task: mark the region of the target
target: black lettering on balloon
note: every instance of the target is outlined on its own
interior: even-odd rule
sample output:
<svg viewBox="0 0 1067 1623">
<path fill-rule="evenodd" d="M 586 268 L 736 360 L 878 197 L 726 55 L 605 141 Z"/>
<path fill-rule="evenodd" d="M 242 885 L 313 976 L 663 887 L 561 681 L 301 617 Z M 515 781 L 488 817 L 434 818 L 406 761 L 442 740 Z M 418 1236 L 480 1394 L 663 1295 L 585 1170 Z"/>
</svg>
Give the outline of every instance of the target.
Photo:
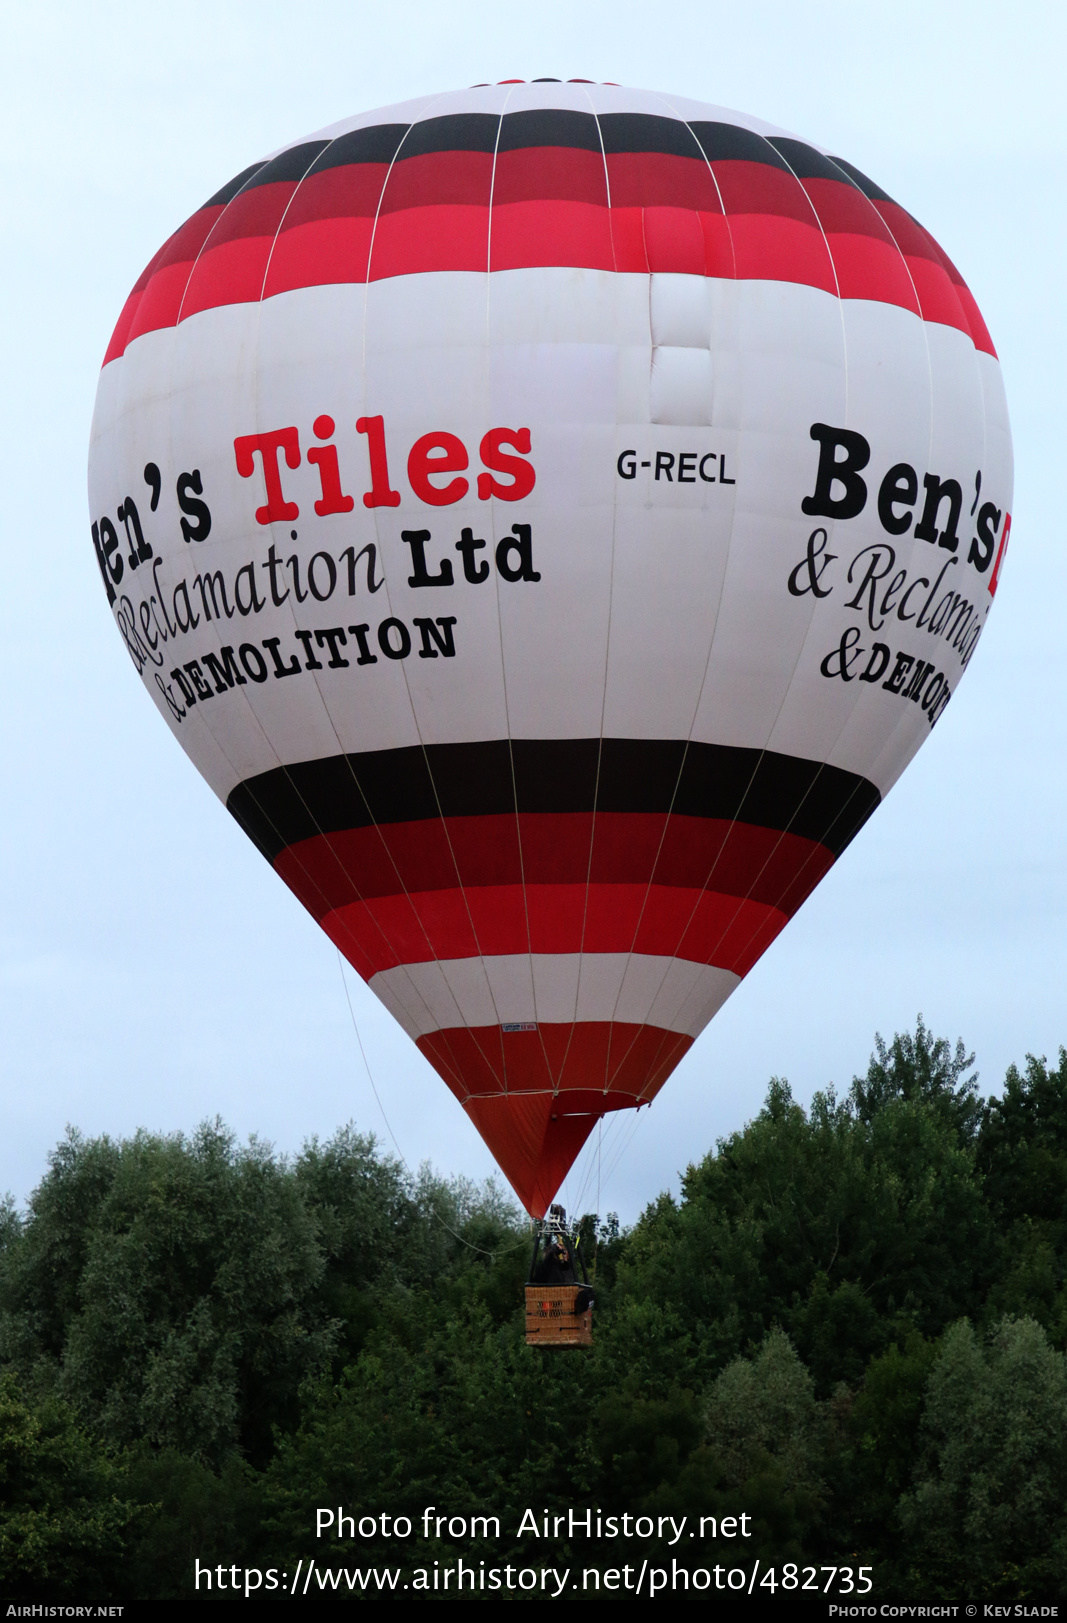
<svg viewBox="0 0 1067 1623">
<path fill-rule="evenodd" d="M 202 656 L 203 663 L 214 681 L 216 693 L 221 694 L 237 685 L 246 685 L 246 677 L 238 670 L 232 646 L 221 647 L 218 653 L 206 652 Z"/>
<path fill-rule="evenodd" d="M 187 583 L 184 579 L 175 587 L 172 597 L 172 606 L 177 627 L 183 634 L 200 624 L 200 616 L 195 613 L 190 601 Z"/>
<path fill-rule="evenodd" d="M 134 607 L 129 597 L 124 594 L 119 600 L 115 612 L 117 626 L 137 671 L 140 675 L 150 659 L 157 666 L 163 664 L 163 655 L 154 651 L 138 632 Z M 142 602 L 141 610 L 146 606 Z"/>
<path fill-rule="evenodd" d="M 878 542 L 861 550 L 853 559 L 848 569 L 848 583 L 853 584 L 853 573 L 862 558 L 867 560 L 864 576 L 853 599 L 848 601 L 847 607 L 863 612 L 865 607 L 870 628 L 877 632 L 885 622 L 882 618 L 876 618 L 878 611 L 876 604 L 877 587 L 893 567 L 896 559 L 895 550 L 887 543 Z"/>
<path fill-rule="evenodd" d="M 826 553 L 827 535 L 825 528 L 819 527 L 812 532 L 808 539 L 806 555 L 789 574 L 787 585 L 790 594 L 799 597 L 811 592 L 816 598 L 825 598 L 832 593 L 832 587 L 821 588 L 820 583 L 822 576 L 829 564 L 836 560 L 837 555 Z M 805 571 L 807 583 L 801 584 Z"/>
<path fill-rule="evenodd" d="M 423 659 L 435 659 L 441 655 L 447 658 L 455 658 L 455 649 L 452 629 L 456 623 L 456 617 L 439 617 L 435 620 L 426 618 L 414 618 L 413 623 L 420 631 L 422 643 L 418 656 Z"/>
<path fill-rule="evenodd" d="M 199 468 L 189 472 L 183 472 L 177 479 L 176 490 L 179 507 L 186 516 L 179 521 L 184 541 L 204 542 L 211 530 L 211 514 L 206 502 L 199 499 L 204 492 Z"/>
<path fill-rule="evenodd" d="M 513 536 L 507 536 L 498 543 L 495 553 L 496 566 L 501 576 L 509 582 L 525 581 L 534 582 L 540 581 L 542 575 L 533 569 L 532 550 L 532 526 L 515 522 L 512 526 Z M 511 562 L 513 555 L 517 556 L 517 562 Z"/>
<path fill-rule="evenodd" d="M 973 563 L 980 573 L 984 573 L 991 563 L 996 543 L 996 534 L 1001 522 L 1002 512 L 991 502 L 985 502 L 979 512 L 977 524 L 978 535 L 971 541 L 968 553 L 968 562 Z"/>
<path fill-rule="evenodd" d="M 866 667 L 859 675 L 860 680 L 873 683 L 879 680 L 887 667 L 891 654 L 889 647 L 885 643 L 875 642 L 872 646 L 870 658 Z"/>
<path fill-rule="evenodd" d="M 473 585 L 483 582 L 489 577 L 490 568 L 487 560 L 475 561 L 474 552 L 485 548 L 485 540 L 474 538 L 472 529 L 464 528 L 461 532 L 461 538 L 455 545 L 457 551 L 461 552 L 465 580 Z M 623 477 L 632 477 L 630 474 Z"/>
<path fill-rule="evenodd" d="M 327 601 L 335 589 L 337 577 L 336 566 L 332 557 L 325 552 L 321 551 L 314 554 L 309 561 L 307 568 L 307 576 L 308 584 L 311 594 L 320 602 Z M 316 565 L 320 559 L 324 563 L 328 585 L 324 591 L 316 583 Z"/>
<path fill-rule="evenodd" d="M 378 628 L 377 637 L 380 649 L 387 658 L 394 660 L 403 660 L 411 653 L 411 637 L 406 625 L 396 617 L 389 617 L 381 622 Z M 394 647 L 390 639 L 390 633 L 395 633 L 398 639 L 398 646 Z"/>
<path fill-rule="evenodd" d="M 155 682 L 175 719 L 180 723 L 187 711 L 180 706 L 174 698 L 171 686 L 164 681 L 158 671 L 155 675 Z"/>
<path fill-rule="evenodd" d="M 825 656 L 820 665 L 820 671 L 826 678 L 839 677 L 847 683 L 855 679 L 852 668 L 864 650 L 858 644 L 861 631 L 853 625 L 843 633 L 838 647 Z"/>
<path fill-rule="evenodd" d="M 200 663 L 196 658 L 192 660 L 183 662 L 183 669 L 188 675 L 196 696 L 202 700 L 210 699 L 213 693 L 204 680 L 203 674 Z"/>
<path fill-rule="evenodd" d="M 452 565 L 450 560 L 442 559 L 436 574 L 429 574 L 425 554 L 426 544 L 431 540 L 431 532 L 427 530 L 418 531 L 401 531 L 401 540 L 410 547 L 411 551 L 413 573 L 408 577 L 408 585 L 414 588 L 451 586 L 454 581 Z"/>
<path fill-rule="evenodd" d="M 357 665 L 365 665 L 377 662 L 377 656 L 371 653 L 367 639 L 367 635 L 370 629 L 369 625 L 365 623 L 358 625 L 349 625 L 347 629 L 349 633 L 355 640 L 360 651 Z"/>
<path fill-rule="evenodd" d="M 107 594 L 109 606 L 114 604 L 116 597 L 113 584 L 121 580 L 122 568 L 122 559 L 117 559 L 118 569 L 116 574 L 112 568 L 109 555 L 118 547 L 118 538 L 110 521 L 106 519 L 91 524 L 91 533 L 98 564 Z M 113 543 L 109 549 L 105 550 L 109 538 L 104 528 L 105 525 L 113 538 Z"/>
<path fill-rule="evenodd" d="M 888 678 L 882 685 L 885 690 L 894 693 L 900 693 L 908 672 L 914 663 L 914 656 L 898 651 L 893 670 Z"/>
<path fill-rule="evenodd" d="M 852 430 L 816 423 L 810 427 L 810 437 L 819 442 L 820 450 L 814 494 L 801 500 L 803 514 L 845 520 L 856 516 L 863 510 L 867 497 L 867 486 L 859 473 L 870 461 L 870 445 L 862 435 Z M 834 497 L 833 490 L 834 485 L 842 486 L 843 494 Z"/>
<path fill-rule="evenodd" d="M 262 565 L 268 572 L 272 602 L 275 607 L 279 607 L 286 601 L 290 594 L 288 586 L 283 593 L 279 594 L 277 578 L 277 573 L 283 562 L 277 555 L 273 541 L 268 550 L 267 558 Z"/>
<path fill-rule="evenodd" d="M 284 664 L 279 652 L 280 637 L 274 637 L 263 640 L 263 645 L 271 655 L 275 668 L 274 673 L 276 680 L 299 673 L 301 668 L 297 656 L 293 655 L 288 665 Z"/>
<path fill-rule="evenodd" d="M 934 669 L 933 662 L 927 662 L 919 660 L 912 671 L 910 681 L 901 696 L 914 702 L 919 702 L 924 685 Z"/>
<path fill-rule="evenodd" d="M 309 630 L 295 630 L 294 634 L 304 647 L 305 659 L 305 670 L 319 670 L 323 668 L 322 662 L 317 660 L 311 648 L 313 632 Z"/>
<path fill-rule="evenodd" d="M 308 592 L 301 590 L 300 581 L 300 567 L 299 556 L 294 554 L 286 561 L 293 572 L 293 588 L 297 601 L 302 603 L 309 596 Z"/>
<path fill-rule="evenodd" d="M 153 557 L 153 550 L 144 537 L 137 509 L 132 497 L 127 497 L 117 510 L 118 520 L 124 524 L 129 549 L 127 557 L 131 569 L 135 569 Z"/>
<path fill-rule="evenodd" d="M 143 472 L 144 481 L 150 487 L 152 492 L 150 504 L 150 511 L 154 513 L 157 509 L 160 497 L 162 484 L 162 476 L 159 468 L 155 463 L 150 461 L 145 466 Z"/>
<path fill-rule="evenodd" d="M 350 661 L 340 655 L 338 647 L 346 645 L 347 640 L 342 627 L 315 630 L 315 637 L 316 645 L 321 649 L 329 645 L 329 653 L 328 668 L 346 668 L 350 666 Z"/>
<path fill-rule="evenodd" d="M 204 611 L 204 618 L 209 622 L 212 618 L 212 607 L 215 619 L 221 619 L 224 613 L 227 619 L 232 618 L 235 611 L 229 604 L 225 580 L 222 570 L 206 572 L 193 578 L 193 589 L 199 588 Z M 222 605 L 221 611 L 219 604 L 220 596 Z"/>
<path fill-rule="evenodd" d="M 196 702 L 196 696 L 182 671 L 176 668 L 169 673 L 172 679 L 177 682 L 187 707 L 192 707 Z"/>
<path fill-rule="evenodd" d="M 954 553 L 958 547 L 957 527 L 962 506 L 962 489 L 955 479 L 940 480 L 936 474 L 925 474 L 923 483 L 927 494 L 921 520 L 915 527 L 915 537 L 938 545 Z M 937 528 L 941 503 L 947 499 L 949 504 L 948 521 L 939 536 Z"/>
<path fill-rule="evenodd" d="M 259 597 L 256 585 L 253 561 L 249 561 L 237 571 L 234 583 L 234 591 L 236 610 L 244 617 L 253 612 L 258 613 L 265 607 L 265 601 Z M 248 596 L 247 603 L 242 596 L 241 583 L 244 577 L 248 586 Z"/>
<path fill-rule="evenodd" d="M 889 533 L 895 535 L 904 534 L 911 525 L 913 514 L 912 510 L 898 514 L 895 509 L 915 502 L 918 491 L 918 479 L 916 471 L 911 465 L 901 462 L 890 468 L 879 487 L 878 500 L 878 515 L 883 528 Z"/>
<path fill-rule="evenodd" d="M 339 561 L 347 561 L 348 594 L 354 597 L 356 590 L 356 563 L 366 555 L 366 584 L 368 592 L 372 594 L 376 593 L 384 583 L 384 577 L 376 580 L 377 549 L 375 543 L 369 541 L 357 553 L 351 545 L 339 555 Z"/>
<path fill-rule="evenodd" d="M 241 645 L 238 651 L 241 663 L 248 677 L 255 683 L 261 683 L 266 681 L 268 677 L 268 671 L 266 663 L 258 648 L 254 644 L 246 643 Z"/>
</svg>

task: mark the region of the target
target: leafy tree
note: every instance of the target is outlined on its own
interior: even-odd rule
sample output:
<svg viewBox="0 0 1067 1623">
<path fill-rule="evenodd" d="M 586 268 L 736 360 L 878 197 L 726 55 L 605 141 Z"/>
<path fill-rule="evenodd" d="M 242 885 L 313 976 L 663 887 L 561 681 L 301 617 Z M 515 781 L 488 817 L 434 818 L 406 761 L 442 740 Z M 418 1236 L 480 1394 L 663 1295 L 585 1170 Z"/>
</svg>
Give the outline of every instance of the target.
<svg viewBox="0 0 1067 1623">
<path fill-rule="evenodd" d="M 998 1225 L 998 1268 L 983 1315 L 988 1323 L 1005 1313 L 1036 1318 L 1061 1345 L 1067 1337 L 1067 1103 L 1067 1054 L 1062 1049 L 1056 1069 L 1030 1055 L 1024 1072 L 1009 1068 L 1002 1097 L 988 1100 L 979 1137 L 979 1166 L 984 1175 L 986 1196 Z"/>
<path fill-rule="evenodd" d="M 0 1588 L 10 1601 L 109 1600 L 120 1586 L 123 1557 L 137 1530 L 140 1511 L 130 1498 L 124 1472 L 102 1445 L 79 1427 L 69 1407 L 53 1396 L 34 1401 L 22 1392 L 12 1372 L 0 1372 Z"/>
<path fill-rule="evenodd" d="M 900 1517 L 909 1545 L 909 1562 L 916 1582 L 938 1597 L 970 1593 L 987 1597 L 1053 1597 L 1067 1594 L 1067 1357 L 1050 1347 L 1042 1327 L 1033 1320 L 1004 1320 L 984 1339 L 964 1320 L 947 1331 L 929 1381 L 923 1420 L 924 1454 L 914 1489 L 900 1500 Z"/>
<path fill-rule="evenodd" d="M 930 1039 L 920 1020 L 915 1039 L 895 1039 L 893 1052 L 882 1048 L 851 1098 L 838 1101 L 832 1089 L 816 1095 L 808 1113 L 794 1101 L 787 1083 L 773 1079 L 760 1116 L 684 1175 L 681 1205 L 666 1196 L 650 1207 L 629 1238 L 619 1275 L 626 1296 L 618 1328 L 621 1362 L 631 1377 L 642 1370 L 650 1387 L 667 1376 L 683 1385 L 707 1383 L 731 1358 L 759 1344 L 775 1323 L 789 1331 L 826 1397 L 840 1380 L 858 1385 L 868 1360 L 913 1326 L 928 1336 L 977 1306 L 992 1262 L 993 1227 L 975 1171 L 975 1146 L 969 1126 L 971 1078 L 958 1082 L 967 1059 Z M 909 1065 L 923 1083 L 914 1087 L 903 1074 Z"/>
<path fill-rule="evenodd" d="M 69 1135 L 52 1157 L 49 1173 L 33 1196 L 20 1243 L 5 1250 L 0 1277 L 4 1308 L 0 1346 L 26 1370 L 69 1400 L 102 1437 L 116 1445 L 142 1439 L 217 1465 L 235 1445 L 260 1461 L 270 1452 L 273 1425 L 295 1420 L 298 1385 L 325 1364 L 333 1332 L 311 1299 L 325 1267 L 313 1220 L 281 1163 L 255 1141 L 242 1150 L 219 1124 L 200 1128 L 192 1139 L 141 1134 L 121 1145 Z"/>
<path fill-rule="evenodd" d="M 897 1581 L 901 1542 L 897 1508 L 902 1495 L 910 1489 L 920 1449 L 920 1435 L 927 1386 L 938 1344 L 913 1330 L 899 1343 L 895 1341 L 884 1352 L 871 1359 L 858 1392 L 849 1404 L 842 1445 L 831 1469 L 835 1509 L 835 1527 L 843 1546 L 864 1551 L 864 1561 L 880 1564 L 880 1589 Z"/>
<path fill-rule="evenodd" d="M 753 1539 L 697 1538 L 647 1551 L 686 1564 L 801 1561 L 875 1565 L 879 1595 L 908 1601 L 951 1592 L 973 1576 L 989 1597 L 1054 1593 L 1067 1554 L 1063 1340 L 1067 1337 L 1067 1057 L 1010 1071 L 1002 1099 L 979 1103 L 969 1055 L 930 1033 L 920 1018 L 914 1031 L 882 1041 L 843 1099 L 830 1086 L 805 1109 L 774 1079 L 758 1116 L 685 1173 L 680 1199 L 660 1196 L 630 1232 L 588 1213 L 580 1223 L 598 1294 L 593 1350 L 553 1354 L 524 1345 L 521 1289 L 529 1260 L 529 1226 L 499 1186 L 411 1173 L 350 1126 L 288 1162 L 254 1141 L 240 1148 L 217 1122 L 189 1138 L 141 1134 L 123 1143 L 67 1137 L 24 1215 L 0 1203 L 0 1371 L 10 1412 L 0 1407 L 0 1464 L 9 1480 L 0 1547 L 25 1586 L 48 1585 L 49 1551 L 70 1545 L 76 1571 L 116 1596 L 187 1597 L 192 1560 L 282 1566 L 309 1553 L 316 1504 L 411 1515 L 420 1538 L 324 1541 L 314 1553 L 367 1563 L 485 1558 L 617 1566 L 622 1545 L 519 1534 L 520 1517 L 587 1504 L 640 1514 L 751 1518 Z M 499 1515 L 502 1540 L 421 1539 L 421 1511 L 430 1503 L 449 1515 Z"/>
<path fill-rule="evenodd" d="M 923 1103 L 966 1139 L 974 1138 L 982 1118 L 983 1108 L 977 1087 L 977 1073 L 965 1074 L 974 1063 L 974 1053 L 968 1055 L 962 1040 L 957 1040 L 954 1051 L 946 1039 L 933 1037 L 919 1014 L 915 1034 L 896 1034 L 888 1047 L 878 1033 L 875 1038 L 875 1053 L 871 1058 L 866 1076 L 852 1080 L 851 1099 L 859 1119 L 870 1122 L 894 1100 Z"/>
</svg>

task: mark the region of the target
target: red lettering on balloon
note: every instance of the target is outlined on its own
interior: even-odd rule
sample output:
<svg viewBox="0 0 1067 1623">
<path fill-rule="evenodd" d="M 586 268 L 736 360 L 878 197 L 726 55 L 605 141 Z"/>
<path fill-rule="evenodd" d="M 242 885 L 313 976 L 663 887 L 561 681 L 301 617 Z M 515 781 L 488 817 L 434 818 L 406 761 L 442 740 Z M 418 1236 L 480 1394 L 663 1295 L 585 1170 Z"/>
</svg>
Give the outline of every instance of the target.
<svg viewBox="0 0 1067 1623">
<path fill-rule="evenodd" d="M 354 507 L 354 498 L 343 493 L 340 482 L 337 451 L 333 444 L 320 447 L 312 447 L 306 453 L 307 461 L 318 467 L 321 487 L 321 499 L 314 502 L 314 510 L 318 516 L 351 512 Z M 335 431 L 334 420 L 326 414 L 315 419 L 313 427 L 316 436 L 327 440 Z"/>
<path fill-rule="evenodd" d="M 469 458 L 463 442 L 455 435 L 442 431 L 435 431 L 422 436 L 414 444 L 409 454 L 407 467 L 409 483 L 416 496 L 427 503 L 436 506 L 449 505 L 458 501 L 467 493 L 469 486 L 467 479 L 455 478 L 442 488 L 430 483 L 430 476 L 460 471 L 468 468 Z"/>
<path fill-rule="evenodd" d="M 395 507 L 400 505 L 401 495 L 390 487 L 383 417 L 379 415 L 372 417 L 362 417 L 357 420 L 356 431 L 367 436 L 372 488 L 362 496 L 364 504 L 368 509 L 380 506 Z"/>
<path fill-rule="evenodd" d="M 989 583 L 988 590 L 991 597 L 995 595 L 999 580 L 999 576 L 1007 546 L 1011 527 L 1011 515 L 1009 512 L 1005 518 L 1004 527 L 991 578 Z"/>
<path fill-rule="evenodd" d="M 292 426 L 262 434 L 239 436 L 234 441 L 237 470 L 241 477 L 251 477 L 254 472 L 254 456 L 257 451 L 261 456 L 267 500 L 266 505 L 257 509 L 255 515 L 258 523 L 265 525 L 277 521 L 291 521 L 299 516 L 298 504 L 285 501 L 278 462 L 278 450 L 284 451 L 286 464 L 291 469 L 297 468 L 301 460 L 297 427 Z"/>
<path fill-rule="evenodd" d="M 483 465 L 493 472 L 479 474 L 477 481 L 478 494 L 481 501 L 493 497 L 507 501 L 517 501 L 527 496 L 534 487 L 536 476 L 533 465 L 523 459 L 531 451 L 531 437 L 529 428 L 510 429 L 500 427 L 489 430 L 480 443 L 480 455 Z M 511 484 L 502 484 L 492 476 L 494 472 L 511 476 Z M 507 455 L 501 448 L 507 444 L 524 455 L 520 456 Z"/>
</svg>

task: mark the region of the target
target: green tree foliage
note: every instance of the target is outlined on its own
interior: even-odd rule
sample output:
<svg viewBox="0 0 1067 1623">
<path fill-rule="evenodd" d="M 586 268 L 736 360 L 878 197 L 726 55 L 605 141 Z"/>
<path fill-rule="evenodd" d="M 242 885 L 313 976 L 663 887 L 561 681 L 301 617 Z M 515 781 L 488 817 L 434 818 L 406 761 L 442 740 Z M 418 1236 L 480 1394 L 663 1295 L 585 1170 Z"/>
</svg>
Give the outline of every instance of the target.
<svg viewBox="0 0 1067 1623">
<path fill-rule="evenodd" d="M 596 1272 L 595 1342 L 590 1352 L 550 1352 L 525 1346 L 521 1305 L 530 1245 L 528 1225 L 498 1187 L 409 1173 L 351 1127 L 288 1162 L 255 1141 L 242 1148 L 216 1123 L 188 1138 L 66 1139 L 24 1215 L 0 1207 L 0 1369 L 7 1369 L 8 1456 L 19 1482 L 4 1550 L 22 1549 L 19 1582 L 35 1595 L 48 1549 L 69 1543 L 117 1596 L 187 1597 L 192 1562 L 284 1566 L 312 1553 L 360 1563 L 492 1558 L 608 1566 L 623 1561 L 622 1545 L 519 1533 L 521 1518 L 591 1505 L 612 1513 L 705 1517 L 705 1533 L 672 1547 L 666 1534 L 647 1551 L 686 1564 L 801 1561 L 873 1566 L 879 1600 L 925 1599 L 965 1587 L 972 1599 L 1056 1594 L 1067 1553 L 1067 1377 L 1067 1057 L 1010 1071 L 1002 1097 L 982 1102 L 965 1048 L 934 1037 L 923 1023 L 884 1044 L 842 1097 L 829 1086 L 805 1110 L 776 1079 L 758 1116 L 685 1173 L 679 1198 L 661 1195 L 628 1233 L 590 1213 L 580 1225 Z M 315 1506 L 408 1514 L 421 1530 L 421 1511 L 500 1517 L 502 1540 L 314 1541 Z M 751 1535 L 741 1546 L 731 1519 L 745 1512 Z"/>
<path fill-rule="evenodd" d="M 910 1328 L 936 1334 L 956 1317 L 977 1311 L 991 1260 L 994 1230 L 977 1173 L 972 1079 L 959 1080 L 968 1062 L 929 1037 L 920 1021 L 915 1038 L 896 1039 L 890 1051 L 880 1041 L 866 1078 L 855 1080 L 849 1099 L 839 1101 L 832 1089 L 816 1095 L 807 1113 L 793 1099 L 787 1083 L 773 1079 L 761 1115 L 684 1175 L 681 1205 L 664 1196 L 648 1210 L 629 1240 L 624 1268 L 630 1334 L 620 1325 L 628 1368 L 658 1384 L 668 1368 L 679 1381 L 706 1383 L 726 1361 L 757 1343 L 774 1323 L 786 1328 L 826 1396 L 839 1380 L 857 1384 L 869 1359 Z M 656 1330 L 647 1317 L 656 1301 Z"/>
<path fill-rule="evenodd" d="M 1061 1049 L 1056 1070 L 1030 1055 L 1024 1072 L 1009 1068 L 1002 1096 L 988 1101 L 982 1125 L 979 1162 L 987 1200 L 997 1219 L 999 1264 L 988 1304 L 992 1313 L 1030 1314 L 1045 1326 L 1060 1345 L 1067 1337 L 1067 1294 L 1063 1269 L 1067 1260 L 1067 1054 Z"/>
<path fill-rule="evenodd" d="M 332 1345 L 332 1329 L 312 1301 L 324 1269 L 314 1223 L 292 1180 L 267 1150 L 254 1142 L 242 1150 L 219 1124 L 203 1126 L 191 1140 L 140 1134 L 122 1145 L 70 1135 L 52 1156 L 48 1174 L 34 1195 L 20 1243 L 5 1249 L 2 1266 L 3 1315 L 0 1348 L 42 1386 L 59 1392 L 107 1440 L 118 1445 L 140 1439 L 217 1465 L 236 1444 L 257 1460 L 269 1450 L 272 1424 L 292 1419 L 299 1382 L 323 1366 Z"/>
<path fill-rule="evenodd" d="M 107 1600 L 121 1587 L 122 1558 L 137 1532 L 138 1509 L 128 1498 L 124 1473 L 101 1444 L 79 1427 L 69 1407 L 54 1397 L 35 1403 L 24 1394 L 12 1372 L 0 1372 L 0 1592 L 29 1601 Z"/>
<path fill-rule="evenodd" d="M 1067 1357 L 1050 1347 L 1043 1328 L 1031 1319 L 1004 1320 L 984 1339 L 964 1320 L 945 1334 L 928 1384 L 922 1430 L 924 1446 L 913 1490 L 902 1497 L 900 1513 L 914 1575 L 940 1596 L 958 1595 L 974 1587 L 989 1596 L 1049 1596 L 1063 1593 L 1067 1559 Z"/>
</svg>

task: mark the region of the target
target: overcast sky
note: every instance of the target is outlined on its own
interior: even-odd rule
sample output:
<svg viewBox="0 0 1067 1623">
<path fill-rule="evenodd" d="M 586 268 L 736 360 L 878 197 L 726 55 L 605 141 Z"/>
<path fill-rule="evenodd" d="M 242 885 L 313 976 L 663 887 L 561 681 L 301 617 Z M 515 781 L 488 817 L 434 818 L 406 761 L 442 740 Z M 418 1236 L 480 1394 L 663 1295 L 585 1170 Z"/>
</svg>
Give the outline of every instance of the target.
<svg viewBox="0 0 1067 1623">
<path fill-rule="evenodd" d="M 690 1052 L 625 1144 L 615 1124 L 602 1145 L 600 1206 L 630 1220 L 686 1165 L 756 1112 L 771 1074 L 788 1076 L 799 1099 L 865 1068 L 874 1035 L 912 1027 L 920 1010 L 933 1030 L 974 1047 L 985 1091 L 999 1089 L 1007 1065 L 1067 1043 L 1067 673 L 1061 617 L 1067 583 L 1060 501 L 1065 467 L 1063 405 L 1067 10 L 1055 4 L 876 3 L 581 0 L 506 7 L 477 0 L 279 4 L 273 0 L 36 4 L 5 7 L 0 118 L 4 123 L 2 536 L 0 733 L 4 755 L 0 897 L 3 1117 L 0 1186 L 25 1199 L 68 1122 L 89 1134 L 189 1129 L 209 1115 L 289 1151 L 351 1119 L 392 1145 L 362 1063 L 335 950 L 233 822 L 174 742 L 137 678 L 111 621 L 92 552 L 85 491 L 87 441 L 100 360 L 128 290 L 160 243 L 225 180 L 267 152 L 350 113 L 475 82 L 544 75 L 607 80 L 685 95 L 759 115 L 849 159 L 919 218 L 959 266 L 984 313 L 1004 368 L 1017 460 L 1011 550 L 984 640 L 945 717 L 881 809 Z M 375 1082 L 404 1158 L 481 1179 L 492 1162 L 458 1104 L 351 970 L 347 985 Z M 588 1154 L 565 1192 L 587 1209 L 596 1204 L 596 1162 Z"/>
</svg>

